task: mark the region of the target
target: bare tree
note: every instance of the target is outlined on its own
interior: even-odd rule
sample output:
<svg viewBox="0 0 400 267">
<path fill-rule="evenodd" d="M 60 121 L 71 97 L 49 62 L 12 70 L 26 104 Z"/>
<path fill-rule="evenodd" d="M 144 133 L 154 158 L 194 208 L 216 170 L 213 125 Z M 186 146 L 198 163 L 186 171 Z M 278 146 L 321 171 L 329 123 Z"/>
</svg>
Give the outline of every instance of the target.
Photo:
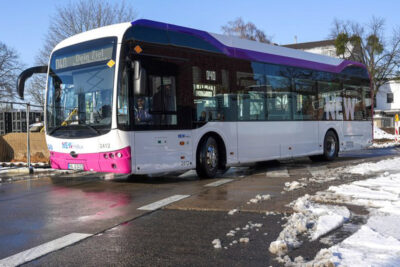
<svg viewBox="0 0 400 267">
<path fill-rule="evenodd" d="M 368 24 L 362 25 L 356 22 L 350 21 L 342 21 L 335 19 L 333 23 L 333 27 L 331 31 L 331 37 L 335 39 L 336 54 L 343 58 L 354 60 L 362 63 L 367 66 L 371 79 L 375 94 L 379 89 L 389 79 L 394 78 L 399 75 L 400 52 L 400 29 L 394 29 L 390 38 L 385 38 L 385 24 L 384 19 L 373 17 Z"/>
<path fill-rule="evenodd" d="M 11 100 L 13 97 L 13 91 L 15 90 L 16 82 L 18 75 L 21 70 L 21 63 L 19 62 L 19 58 L 16 52 L 0 41 L 0 99 L 5 100 Z"/>
<path fill-rule="evenodd" d="M 49 58 L 51 52 L 57 43 L 73 35 L 96 28 L 117 23 L 131 21 L 136 17 L 132 7 L 124 1 L 84 0 L 78 0 L 70 2 L 66 5 L 57 7 L 55 14 L 50 19 L 50 25 L 47 33 L 45 37 L 45 42 L 43 47 L 36 58 L 36 65 L 47 65 Z M 28 86 L 27 92 L 35 102 L 44 105 L 44 100 L 45 76 L 41 75 L 35 75 Z"/>
<path fill-rule="evenodd" d="M 221 27 L 222 30 L 225 35 L 234 36 L 236 36 L 240 38 L 245 39 L 262 42 L 265 43 L 271 43 L 271 38 L 266 35 L 263 31 L 259 29 L 251 22 L 249 22 L 245 23 L 242 18 L 238 17 L 236 20 L 227 22 L 227 25 Z"/>
</svg>

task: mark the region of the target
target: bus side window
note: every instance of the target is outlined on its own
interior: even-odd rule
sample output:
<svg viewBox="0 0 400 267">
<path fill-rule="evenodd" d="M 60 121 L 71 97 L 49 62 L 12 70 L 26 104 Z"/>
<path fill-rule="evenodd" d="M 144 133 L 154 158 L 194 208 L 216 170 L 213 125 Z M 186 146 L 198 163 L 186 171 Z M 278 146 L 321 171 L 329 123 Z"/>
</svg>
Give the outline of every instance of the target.
<svg viewBox="0 0 400 267">
<path fill-rule="evenodd" d="M 195 66 L 192 67 L 193 83 L 193 89 L 195 109 L 194 119 L 195 123 L 200 124 L 210 121 L 223 121 L 227 120 L 231 121 L 235 121 L 235 116 L 232 116 L 233 112 L 232 109 L 234 105 L 232 95 L 229 94 L 229 71 L 225 69 L 218 69 L 216 70 L 206 66 L 202 68 Z"/>
<path fill-rule="evenodd" d="M 291 94 L 290 79 L 285 77 L 277 76 L 273 76 L 267 75 L 267 98 L 268 116 L 268 120 L 274 120 L 278 121 L 285 120 L 291 120 L 292 114 L 291 109 Z"/>
<path fill-rule="evenodd" d="M 299 79 L 295 78 L 294 81 L 293 102 L 294 118 L 296 120 L 312 120 L 317 119 L 317 112 L 318 112 L 315 108 L 314 103 L 316 103 L 317 99 L 316 89 L 316 85 L 314 81 L 309 79 Z"/>
<path fill-rule="evenodd" d="M 150 106 L 149 104 L 150 113 L 153 118 L 153 123 L 157 125 L 177 125 L 177 118 L 176 111 L 177 113 L 176 90 L 176 82 L 174 76 L 162 76 L 150 75 L 149 80 L 150 100 L 149 98 Z"/>
</svg>

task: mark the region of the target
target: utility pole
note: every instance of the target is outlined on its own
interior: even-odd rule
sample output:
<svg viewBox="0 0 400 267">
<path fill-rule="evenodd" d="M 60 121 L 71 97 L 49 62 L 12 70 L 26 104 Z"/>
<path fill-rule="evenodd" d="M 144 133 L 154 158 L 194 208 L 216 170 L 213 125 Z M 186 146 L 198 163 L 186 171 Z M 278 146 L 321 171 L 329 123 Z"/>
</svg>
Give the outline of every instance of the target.
<svg viewBox="0 0 400 267">
<path fill-rule="evenodd" d="M 33 174 L 33 167 L 31 166 L 30 147 L 30 134 L 29 123 L 30 105 L 28 102 L 26 105 L 26 119 L 27 137 L 27 165 L 29 172 L 29 174 Z"/>
</svg>

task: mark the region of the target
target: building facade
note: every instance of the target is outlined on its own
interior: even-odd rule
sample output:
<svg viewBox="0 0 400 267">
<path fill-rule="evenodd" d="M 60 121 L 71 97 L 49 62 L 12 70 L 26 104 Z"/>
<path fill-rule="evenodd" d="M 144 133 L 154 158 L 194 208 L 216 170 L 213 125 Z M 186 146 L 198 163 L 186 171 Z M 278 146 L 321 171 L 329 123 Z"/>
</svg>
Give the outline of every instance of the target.
<svg viewBox="0 0 400 267">
<path fill-rule="evenodd" d="M 2 135 L 13 132 L 26 132 L 27 117 L 26 110 L 9 109 L 5 110 L 0 110 L 0 135 Z M 34 110 L 29 113 L 29 124 L 31 124 L 43 121 L 43 111 Z"/>
<path fill-rule="evenodd" d="M 400 114 L 400 82 L 397 80 L 389 81 L 380 87 L 375 99 L 374 116 L 374 124 L 381 128 L 390 128 L 394 127 L 394 118 L 396 114 Z"/>
</svg>

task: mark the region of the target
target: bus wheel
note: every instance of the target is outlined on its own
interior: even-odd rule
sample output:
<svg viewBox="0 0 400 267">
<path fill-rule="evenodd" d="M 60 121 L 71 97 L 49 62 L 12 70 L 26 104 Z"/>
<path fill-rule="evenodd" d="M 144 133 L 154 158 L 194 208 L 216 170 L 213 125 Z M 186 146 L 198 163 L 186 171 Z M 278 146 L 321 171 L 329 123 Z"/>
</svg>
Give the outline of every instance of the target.
<svg viewBox="0 0 400 267">
<path fill-rule="evenodd" d="M 323 154 L 321 155 L 310 156 L 311 161 L 330 161 L 335 159 L 338 155 L 339 147 L 339 143 L 337 138 L 334 132 L 332 131 L 328 131 L 324 139 L 324 146 Z"/>
<path fill-rule="evenodd" d="M 213 137 L 209 136 L 201 144 L 197 158 L 196 170 L 199 177 L 202 178 L 214 178 L 216 175 L 218 170 L 219 158 L 218 144 Z"/>
<path fill-rule="evenodd" d="M 334 132 L 330 131 L 328 131 L 325 137 L 324 142 L 324 151 L 323 158 L 326 160 L 330 161 L 335 159 L 338 155 L 339 147 L 339 143 L 337 138 Z"/>
</svg>

